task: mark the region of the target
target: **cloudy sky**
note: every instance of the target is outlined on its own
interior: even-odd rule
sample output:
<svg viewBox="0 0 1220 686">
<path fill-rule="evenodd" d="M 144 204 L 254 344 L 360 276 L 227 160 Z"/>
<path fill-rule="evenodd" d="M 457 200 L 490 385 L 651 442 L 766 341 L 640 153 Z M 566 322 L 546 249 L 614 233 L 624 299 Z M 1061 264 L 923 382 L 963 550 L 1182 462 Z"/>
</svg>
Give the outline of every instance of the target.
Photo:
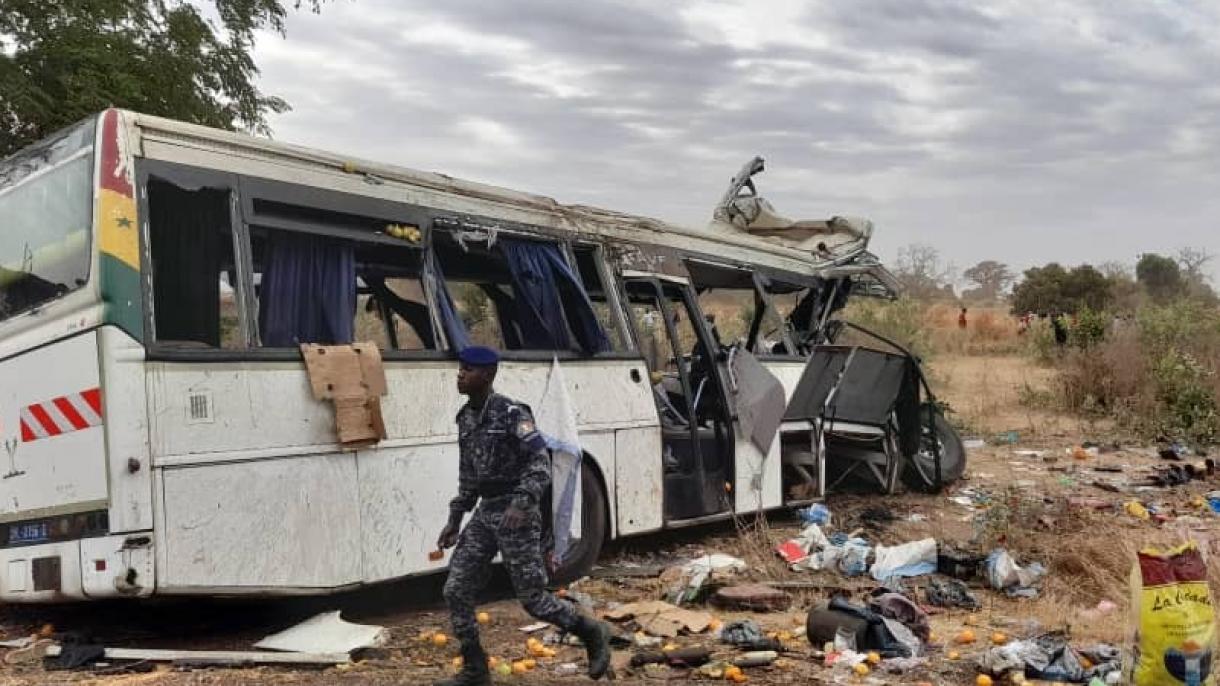
<svg viewBox="0 0 1220 686">
<path fill-rule="evenodd" d="M 264 90 L 286 98 L 295 109 L 271 120 L 278 139 L 549 195 L 563 202 L 593 204 L 695 225 L 705 223 L 731 175 L 755 153 L 768 160 L 759 187 L 783 214 L 799 219 L 862 214 L 877 222 L 873 248 L 887 259 L 909 243 L 931 243 L 960 268 L 991 257 L 1021 267 L 1053 260 L 1069 263 L 1133 260 L 1144 251 L 1171 253 L 1186 245 L 1220 250 L 1220 3 L 1204 0 L 845 0 L 701 2 L 526 0 L 331 0 L 320 15 L 294 14 L 286 38 L 263 36 L 256 50 Z"/>
</svg>

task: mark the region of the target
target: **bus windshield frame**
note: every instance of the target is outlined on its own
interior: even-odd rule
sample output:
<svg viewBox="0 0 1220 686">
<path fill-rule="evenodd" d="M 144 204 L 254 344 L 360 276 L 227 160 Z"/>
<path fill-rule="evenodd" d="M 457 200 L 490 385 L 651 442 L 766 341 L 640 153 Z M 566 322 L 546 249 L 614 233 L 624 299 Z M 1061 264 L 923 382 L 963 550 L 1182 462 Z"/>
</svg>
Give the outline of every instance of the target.
<svg viewBox="0 0 1220 686">
<path fill-rule="evenodd" d="M 94 211 L 94 177 L 97 117 L 93 117 L 63 130 L 0 161 L 0 265 L 0 323 L 41 307 L 85 286 L 89 281 L 92 269 L 92 243 Z"/>
</svg>

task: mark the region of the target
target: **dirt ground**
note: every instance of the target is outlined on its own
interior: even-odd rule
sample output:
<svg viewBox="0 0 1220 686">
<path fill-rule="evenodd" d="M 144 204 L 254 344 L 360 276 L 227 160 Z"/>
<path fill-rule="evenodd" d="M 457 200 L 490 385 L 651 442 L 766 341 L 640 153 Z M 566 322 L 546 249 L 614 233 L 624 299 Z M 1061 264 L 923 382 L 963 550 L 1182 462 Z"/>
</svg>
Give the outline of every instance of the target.
<svg viewBox="0 0 1220 686">
<path fill-rule="evenodd" d="M 1138 487 L 1145 477 L 1166 464 L 1151 446 L 1114 445 L 1106 427 L 1059 416 L 1028 400 L 1047 384 L 1050 373 L 1015 355 L 945 356 L 932 361 L 931 376 L 968 436 L 988 439 L 985 446 L 971 449 L 967 477 L 942 494 L 838 495 L 827 500 L 834 517 L 828 531 L 862 531 L 871 544 L 892 545 L 929 537 L 982 553 L 1003 545 L 1023 564 L 1039 561 L 1050 570 L 1036 599 L 1012 599 L 983 587 L 981 579 L 969 583 L 983 606 L 978 612 L 938 609 L 930 616 L 933 633 L 927 664 L 903 674 L 887 674 L 883 666 L 864 678 L 822 666 L 812 655 L 817 648 L 798 635 L 787 640 L 781 663 L 745 671 L 751 683 L 973 684 L 978 673 L 975 662 L 995 631 L 1016 639 L 1055 629 L 1068 629 L 1074 643 L 1127 641 L 1127 580 L 1137 548 L 1191 536 L 1213 554 L 1220 554 L 1220 521 L 1201 502 L 1202 494 L 1220 489 L 1220 479 L 1197 481 L 1171 488 Z M 50 673 L 39 663 L 9 652 L 0 668 L 0 684 L 196 685 L 277 684 L 424 684 L 453 672 L 454 642 L 439 646 L 420 636 L 449 631 L 436 576 L 330 598 L 255 602 L 205 600 L 0 609 L 2 638 L 25 636 L 50 623 L 53 632 L 72 632 L 115 646 L 193 649 L 248 649 L 257 640 L 322 610 L 343 609 L 346 620 L 384 625 L 392 632 L 389 644 L 348 667 L 321 669 L 188 669 L 152 664 Z M 668 566 L 714 551 L 742 557 L 749 568 L 732 581 L 779 582 L 792 597 L 790 611 L 739 614 L 704 606 L 720 620 L 753 617 L 765 631 L 799 634 L 807 611 L 835 593 L 848 593 L 858 603 L 875 584 L 867 576 L 848 579 L 833 572 L 790 571 L 773 549 L 801 528 L 789 512 L 647 537 L 614 544 L 603 556 L 597 577 L 581 581 L 572 588 L 592 597 L 600 614 L 614 603 L 659 598 L 666 585 L 659 578 L 613 571 Z M 530 623 L 503 579 L 497 579 L 481 608 L 492 616 L 483 636 L 490 654 L 504 661 L 524 658 L 526 635 L 517 628 Z M 542 659 L 529 674 L 497 678 L 497 683 L 579 683 L 584 676 L 558 676 L 557 667 L 572 662 L 585 669 L 581 647 L 558 645 L 556 658 Z M 631 648 L 616 649 L 615 672 L 619 683 L 709 679 L 679 668 L 630 669 Z M 707 633 L 672 638 L 676 646 L 707 646 L 718 656 L 731 657 L 735 651 Z M 1164 521 L 1139 519 L 1121 507 L 1134 499 L 1153 507 Z M 1074 457 L 1072 449 L 1088 440 L 1102 445 L 1100 454 Z M 921 601 L 929 576 L 905 583 Z M 956 644 L 954 640 L 967 627 L 979 638 L 974 644 Z M 1212 559 L 1213 582 L 1220 580 L 1220 566 Z M 1115 603 L 1113 611 L 1098 610 L 1101 600 Z M 631 637 L 630 623 L 617 626 L 622 635 Z M 892 521 L 878 521 L 878 511 L 892 515 Z"/>
</svg>

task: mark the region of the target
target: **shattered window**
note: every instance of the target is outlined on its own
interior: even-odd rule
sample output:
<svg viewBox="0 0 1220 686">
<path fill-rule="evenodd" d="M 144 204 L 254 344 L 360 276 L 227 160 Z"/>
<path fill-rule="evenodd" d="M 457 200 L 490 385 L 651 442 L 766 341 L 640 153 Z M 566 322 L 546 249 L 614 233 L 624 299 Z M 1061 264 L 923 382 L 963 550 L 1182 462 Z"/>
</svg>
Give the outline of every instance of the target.
<svg viewBox="0 0 1220 686">
<path fill-rule="evenodd" d="M 245 348 L 240 325 L 240 306 L 237 296 L 232 224 L 228 189 L 209 189 L 189 190 L 153 177 L 147 184 L 153 282 L 153 305 L 155 338 L 160 343 L 230 349 Z"/>
<path fill-rule="evenodd" d="M 579 274 L 591 302 L 598 321 L 610 340 L 612 350 L 620 351 L 630 348 L 616 316 L 602 277 L 602 272 L 599 268 L 600 255 L 596 248 L 588 247 L 576 247 L 575 254 Z"/>
<path fill-rule="evenodd" d="M 562 244 L 536 238 L 492 232 L 439 230 L 434 233 L 433 248 L 438 267 L 461 321 L 452 326 L 464 328 L 471 343 L 511 350 L 570 351 L 585 354 L 594 354 L 614 349 L 605 323 L 610 314 L 603 308 L 603 317 L 596 312 L 596 302 L 578 271 L 573 268 Z M 442 319 L 451 316 L 442 311 Z"/>
</svg>

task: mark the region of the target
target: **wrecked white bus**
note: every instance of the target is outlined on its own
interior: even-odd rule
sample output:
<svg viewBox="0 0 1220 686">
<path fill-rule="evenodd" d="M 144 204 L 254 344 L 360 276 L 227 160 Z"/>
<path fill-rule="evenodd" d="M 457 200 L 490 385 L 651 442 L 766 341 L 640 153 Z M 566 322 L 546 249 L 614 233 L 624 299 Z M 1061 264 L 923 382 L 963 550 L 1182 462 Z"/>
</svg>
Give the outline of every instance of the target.
<svg viewBox="0 0 1220 686">
<path fill-rule="evenodd" d="M 791 441 L 774 440 L 764 452 L 744 432 L 731 365 L 737 351 L 751 351 L 792 396 L 818 331 L 851 291 L 893 288 L 889 276 L 866 250 L 872 225 L 844 219 L 801 223 L 794 234 L 752 190 L 753 167 L 742 171 L 708 228 L 690 229 L 498 188 L 112 109 L 0 162 L 0 441 L 5 450 L 0 481 L 0 601 L 37 602 L 143 596 L 327 593 L 444 568 L 428 556 L 457 483 L 455 349 L 470 340 L 502 348 L 501 391 L 537 403 L 555 359 L 564 374 L 583 453 L 578 541 L 565 559 L 566 576 L 586 571 L 609 539 L 782 506 L 793 497 L 781 453 Z M 350 451 L 337 443 L 333 410 L 312 395 L 299 343 L 370 341 L 380 348 L 388 393 L 380 401 L 386 437 L 375 445 Z"/>
</svg>

